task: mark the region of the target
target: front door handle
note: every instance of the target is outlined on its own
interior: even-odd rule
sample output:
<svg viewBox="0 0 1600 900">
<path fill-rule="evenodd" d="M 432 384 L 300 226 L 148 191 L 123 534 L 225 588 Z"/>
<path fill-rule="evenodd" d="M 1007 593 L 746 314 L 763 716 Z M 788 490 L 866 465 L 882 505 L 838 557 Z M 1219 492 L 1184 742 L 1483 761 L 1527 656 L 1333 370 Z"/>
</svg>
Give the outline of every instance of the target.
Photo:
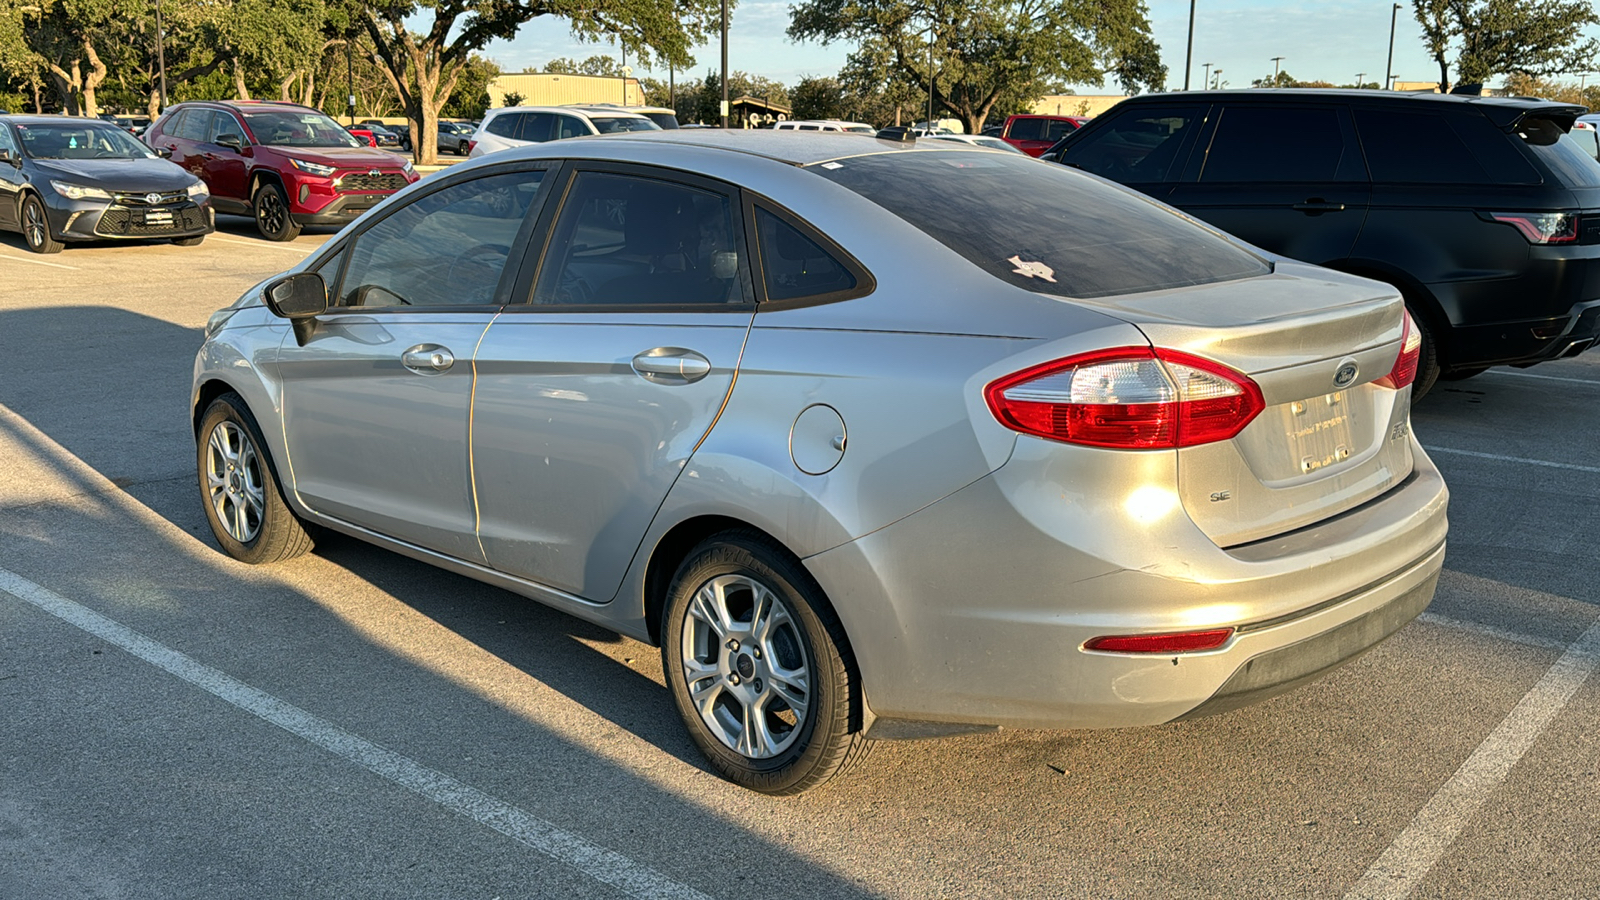
<svg viewBox="0 0 1600 900">
<path fill-rule="evenodd" d="M 401 357 L 402 365 L 413 372 L 425 375 L 439 374 L 451 368 L 455 362 L 455 358 L 448 348 L 434 344 L 419 344 L 404 351 Z"/>
<path fill-rule="evenodd" d="M 684 383 L 696 381 L 708 375 L 712 367 L 709 360 L 694 351 L 676 347 L 662 347 L 642 352 L 632 358 L 632 366 L 636 373 L 649 380 L 664 383 Z"/>
<path fill-rule="evenodd" d="M 1341 202 L 1331 202 L 1325 201 L 1320 198 L 1312 198 L 1292 205 L 1293 209 L 1311 214 L 1344 211 L 1347 206 Z"/>
</svg>

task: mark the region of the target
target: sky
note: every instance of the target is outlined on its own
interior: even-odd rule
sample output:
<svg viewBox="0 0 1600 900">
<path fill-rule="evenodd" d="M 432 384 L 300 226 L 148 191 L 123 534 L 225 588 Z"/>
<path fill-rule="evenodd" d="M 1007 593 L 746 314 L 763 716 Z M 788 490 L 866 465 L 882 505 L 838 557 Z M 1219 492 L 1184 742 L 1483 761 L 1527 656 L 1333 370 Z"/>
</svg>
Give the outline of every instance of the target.
<svg viewBox="0 0 1600 900">
<path fill-rule="evenodd" d="M 1252 80 L 1272 76 L 1274 56 L 1283 56 L 1282 67 L 1298 79 L 1353 83 L 1361 72 L 1367 82 L 1382 82 L 1385 69 L 1392 3 L 1367 0 L 1319 0 L 1315 2 L 1286 2 L 1282 0 L 1197 0 L 1191 86 L 1200 88 L 1204 62 L 1221 69 L 1224 86 L 1248 87 Z M 846 44 L 791 43 L 784 34 L 789 21 L 789 0 L 743 0 L 732 10 L 729 31 L 729 67 L 794 85 L 802 76 L 836 74 L 850 49 Z M 618 52 L 614 43 L 582 44 L 575 40 L 560 19 L 546 17 L 526 25 L 513 41 L 497 41 L 483 51 L 509 72 L 542 65 L 551 58 L 566 56 L 582 59 L 593 54 Z M 1147 0 L 1152 30 L 1168 69 L 1168 89 L 1182 89 L 1190 1 L 1186 0 Z M 1438 81 L 1438 68 L 1426 52 L 1408 1 L 1398 14 L 1394 52 L 1394 73 L 1400 81 Z M 719 46 L 716 41 L 694 50 L 697 77 L 719 64 Z M 1121 93 L 1115 85 L 1074 85 L 1077 94 Z M 634 74 L 665 78 L 667 73 L 636 69 Z"/>
</svg>

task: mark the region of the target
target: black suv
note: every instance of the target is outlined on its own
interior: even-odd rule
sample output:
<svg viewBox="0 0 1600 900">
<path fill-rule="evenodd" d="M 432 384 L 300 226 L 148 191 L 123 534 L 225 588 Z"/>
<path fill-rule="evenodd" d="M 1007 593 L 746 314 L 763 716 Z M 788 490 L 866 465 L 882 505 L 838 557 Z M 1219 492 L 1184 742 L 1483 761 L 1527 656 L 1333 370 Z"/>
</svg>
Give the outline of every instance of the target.
<svg viewBox="0 0 1600 900">
<path fill-rule="evenodd" d="M 1533 99 L 1326 90 L 1257 90 L 1147 95 L 1128 99 L 1062 140 L 1046 157 L 1118 181 L 1277 254 L 1384 281 L 1399 287 L 1423 334 L 1422 362 L 1413 389 L 1419 397 L 1439 378 L 1465 378 L 1498 364 L 1523 366 L 1582 353 L 1600 336 L 1600 165 L 1566 134 L 1584 108 Z"/>
</svg>

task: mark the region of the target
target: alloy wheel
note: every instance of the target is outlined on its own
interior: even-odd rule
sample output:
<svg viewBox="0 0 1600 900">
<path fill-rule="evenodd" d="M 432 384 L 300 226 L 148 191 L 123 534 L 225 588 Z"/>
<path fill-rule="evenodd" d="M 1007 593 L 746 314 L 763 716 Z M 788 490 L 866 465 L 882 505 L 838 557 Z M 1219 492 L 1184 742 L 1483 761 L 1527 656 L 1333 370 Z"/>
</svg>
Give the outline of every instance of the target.
<svg viewBox="0 0 1600 900">
<path fill-rule="evenodd" d="M 795 618 L 776 593 L 758 580 L 743 574 L 718 576 L 705 582 L 695 592 L 688 609 L 680 650 L 689 696 L 704 725 L 723 744 L 748 759 L 768 759 L 783 753 L 799 738 L 812 698 L 810 665 Z"/>
<path fill-rule="evenodd" d="M 217 518 L 230 537 L 242 544 L 249 544 L 261 531 L 266 503 L 265 487 L 260 456 L 246 432 L 233 421 L 221 421 L 214 427 L 208 439 L 206 461 L 206 481 L 209 500 Z"/>
<path fill-rule="evenodd" d="M 258 222 L 263 231 L 273 234 L 277 234 L 283 230 L 286 219 L 286 210 L 278 195 L 275 191 L 269 189 L 260 192 L 256 205 Z"/>
<path fill-rule="evenodd" d="M 25 236 L 30 246 L 35 248 L 42 247 L 45 243 L 48 236 L 47 225 L 42 207 L 36 200 L 26 204 L 24 211 L 24 230 Z"/>
</svg>

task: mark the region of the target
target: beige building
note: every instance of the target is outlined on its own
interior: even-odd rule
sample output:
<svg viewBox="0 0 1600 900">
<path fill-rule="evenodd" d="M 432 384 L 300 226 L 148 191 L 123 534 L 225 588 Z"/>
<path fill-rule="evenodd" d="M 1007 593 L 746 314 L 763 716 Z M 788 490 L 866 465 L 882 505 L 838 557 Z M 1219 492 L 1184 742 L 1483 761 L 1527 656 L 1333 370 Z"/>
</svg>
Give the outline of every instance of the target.
<svg viewBox="0 0 1600 900">
<path fill-rule="evenodd" d="M 567 74 L 516 74 L 500 76 L 492 80 L 487 87 L 491 108 L 507 106 L 505 97 L 509 94 L 519 95 L 522 106 L 559 106 L 571 104 L 591 104 L 606 103 L 633 106 L 645 105 L 644 93 L 637 78 Z"/>
<path fill-rule="evenodd" d="M 1036 101 L 1031 108 L 1032 113 L 1042 115 L 1099 116 L 1127 97 L 1123 95 L 1051 95 Z"/>
</svg>

